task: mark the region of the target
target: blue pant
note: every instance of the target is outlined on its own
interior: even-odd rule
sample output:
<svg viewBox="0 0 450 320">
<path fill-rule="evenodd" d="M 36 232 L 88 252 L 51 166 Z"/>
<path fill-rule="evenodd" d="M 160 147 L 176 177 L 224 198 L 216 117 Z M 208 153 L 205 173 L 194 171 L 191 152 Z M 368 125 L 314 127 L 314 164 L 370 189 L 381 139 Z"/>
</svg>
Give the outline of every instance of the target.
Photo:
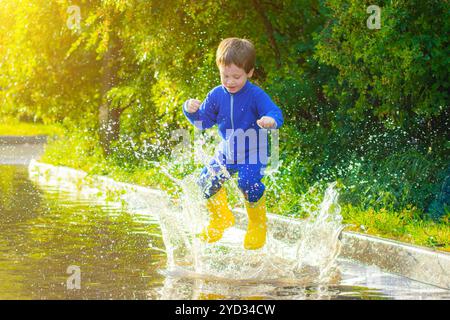
<svg viewBox="0 0 450 320">
<path fill-rule="evenodd" d="M 219 164 L 218 159 L 214 158 L 210 162 L 209 166 L 204 167 L 197 182 L 201 188 L 205 198 L 209 198 L 219 191 L 225 181 L 229 179 L 233 175 L 238 171 L 238 187 L 243 193 L 246 200 L 250 202 L 257 202 L 263 195 L 265 187 L 261 180 L 263 178 L 264 170 L 266 166 L 261 164 L 226 164 L 225 159 L 221 159 Z"/>
</svg>

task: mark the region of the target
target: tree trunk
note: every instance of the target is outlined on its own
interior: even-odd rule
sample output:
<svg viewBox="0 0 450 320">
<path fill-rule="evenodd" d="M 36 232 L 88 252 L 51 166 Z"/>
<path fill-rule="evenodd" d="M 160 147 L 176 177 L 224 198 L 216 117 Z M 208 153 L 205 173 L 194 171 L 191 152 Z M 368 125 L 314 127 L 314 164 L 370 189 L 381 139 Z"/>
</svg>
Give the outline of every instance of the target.
<svg viewBox="0 0 450 320">
<path fill-rule="evenodd" d="M 106 96 L 106 95 L 113 87 L 117 85 L 117 75 L 119 67 L 120 44 L 120 40 L 116 39 L 111 39 L 108 49 L 103 58 L 103 64 L 102 93 L 102 103 L 99 108 L 99 120 L 100 124 L 99 129 L 100 143 L 105 155 L 109 155 L 111 152 L 111 142 L 119 138 L 120 128 L 120 117 L 122 110 L 117 108 L 113 109 L 110 108 L 110 104 Z"/>
</svg>

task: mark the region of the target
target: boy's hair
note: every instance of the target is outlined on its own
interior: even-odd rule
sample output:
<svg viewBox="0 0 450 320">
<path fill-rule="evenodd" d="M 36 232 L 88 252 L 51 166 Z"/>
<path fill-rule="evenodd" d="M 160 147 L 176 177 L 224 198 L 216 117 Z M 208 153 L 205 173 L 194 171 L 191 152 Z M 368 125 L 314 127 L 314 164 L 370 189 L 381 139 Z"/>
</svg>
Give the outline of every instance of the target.
<svg viewBox="0 0 450 320">
<path fill-rule="evenodd" d="M 246 39 L 232 38 L 228 38 L 221 41 L 217 50 L 216 55 L 216 63 L 218 67 L 222 65 L 226 66 L 234 64 L 240 68 L 244 69 L 247 73 L 255 67 L 256 54 L 254 46 L 250 41 Z"/>
</svg>

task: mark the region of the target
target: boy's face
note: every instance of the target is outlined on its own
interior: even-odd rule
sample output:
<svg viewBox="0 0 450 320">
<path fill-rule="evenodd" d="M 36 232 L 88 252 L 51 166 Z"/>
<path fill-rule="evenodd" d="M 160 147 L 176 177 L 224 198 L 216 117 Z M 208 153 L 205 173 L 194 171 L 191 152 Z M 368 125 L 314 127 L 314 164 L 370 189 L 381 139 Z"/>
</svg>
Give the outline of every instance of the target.
<svg viewBox="0 0 450 320">
<path fill-rule="evenodd" d="M 240 68 L 234 64 L 232 64 L 227 66 L 223 65 L 219 65 L 220 76 L 222 85 L 226 88 L 229 93 L 235 93 L 239 91 L 245 84 L 248 78 L 250 78 L 253 74 L 254 69 L 252 69 L 247 73 L 244 69 Z"/>
</svg>

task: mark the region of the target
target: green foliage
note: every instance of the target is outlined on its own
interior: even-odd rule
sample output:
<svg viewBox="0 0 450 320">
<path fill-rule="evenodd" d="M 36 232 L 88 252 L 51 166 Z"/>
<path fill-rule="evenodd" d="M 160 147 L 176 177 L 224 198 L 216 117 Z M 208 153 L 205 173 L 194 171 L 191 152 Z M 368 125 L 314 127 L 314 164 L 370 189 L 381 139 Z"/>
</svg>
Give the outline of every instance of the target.
<svg viewBox="0 0 450 320">
<path fill-rule="evenodd" d="M 157 161 L 170 164 L 170 155 L 176 143 L 171 137 L 173 130 L 190 127 L 180 109 L 186 98 L 203 99 L 209 90 L 220 83 L 215 60 L 215 50 L 222 39 L 228 37 L 244 37 L 253 41 L 258 53 L 253 81 L 265 89 L 282 108 L 286 122 L 281 131 L 280 170 L 265 179 L 272 204 L 271 211 L 302 217 L 306 215 L 305 202 L 314 204 L 328 182 L 339 180 L 342 205 L 351 205 L 362 212 L 386 210 L 387 214 L 404 210 L 410 206 L 416 207 L 415 216 L 427 220 L 427 209 L 436 220 L 445 221 L 447 200 L 436 200 L 447 173 L 449 154 L 448 57 L 449 1 L 380 1 L 376 4 L 381 7 L 381 30 L 371 30 L 366 27 L 368 1 L 345 0 L 217 1 L 169 0 L 165 1 L 115 0 L 78 1 L 82 17 L 80 30 L 70 30 L 67 25 L 69 1 L 23 1 L 3 0 L 0 20 L 0 115 L 48 123 L 60 122 L 70 129 L 66 137 L 50 144 L 44 159 L 52 163 L 72 166 L 101 174 L 110 174 L 146 184 L 174 186 L 153 164 Z M 105 159 L 99 144 L 99 107 L 105 104 L 119 115 L 120 135 L 112 145 L 112 153 Z M 183 167 L 171 166 L 177 178 L 194 171 L 200 164 L 190 163 Z"/>
<path fill-rule="evenodd" d="M 69 116 L 73 118 L 83 118 L 85 112 L 91 113 L 99 99 L 93 83 L 99 82 L 95 67 L 98 63 L 90 52 L 79 52 L 68 58 L 67 52 L 76 38 L 76 34 L 66 27 L 68 1 L 2 1 L 2 11 L 0 37 L 2 45 L 0 51 L 0 103 L 2 107 L 0 114 L 9 114 L 25 120 L 40 120 L 48 123 Z"/>
<path fill-rule="evenodd" d="M 381 30 L 371 30 L 365 26 L 367 17 L 366 8 L 373 3 L 369 1 L 343 0 L 327 1 L 329 24 L 318 36 L 318 43 L 315 57 L 322 63 L 332 66 L 338 70 L 337 81 L 332 81 L 326 84 L 326 91 L 329 96 L 334 98 L 340 103 L 339 112 L 350 115 L 353 119 L 365 119 L 369 113 L 381 120 L 389 119 L 405 127 L 416 120 L 442 116 L 448 102 L 448 71 L 449 67 L 448 52 L 448 38 L 441 36 L 449 31 L 449 4 L 445 1 L 381 1 L 376 4 L 381 7 Z"/>
</svg>

